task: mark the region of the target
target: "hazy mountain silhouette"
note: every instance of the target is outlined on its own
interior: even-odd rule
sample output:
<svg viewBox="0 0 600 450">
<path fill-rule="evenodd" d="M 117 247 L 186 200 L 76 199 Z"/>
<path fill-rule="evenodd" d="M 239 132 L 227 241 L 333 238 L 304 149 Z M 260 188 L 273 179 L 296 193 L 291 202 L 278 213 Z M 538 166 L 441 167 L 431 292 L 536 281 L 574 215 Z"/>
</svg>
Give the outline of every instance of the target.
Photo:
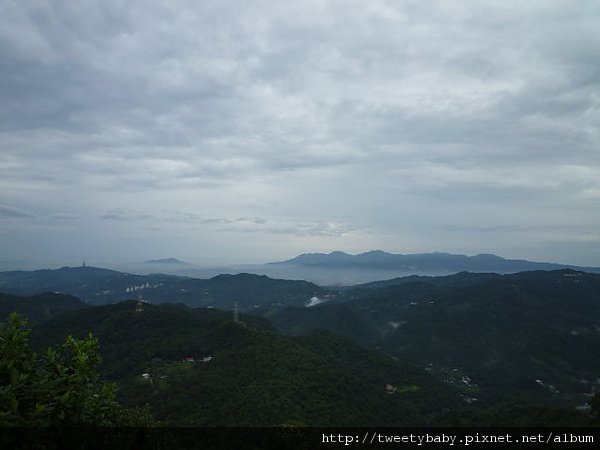
<svg viewBox="0 0 600 450">
<path fill-rule="evenodd" d="M 188 265 L 190 264 L 186 262 L 175 258 L 170 257 L 170 258 L 151 259 L 149 260 L 144 261 L 144 264 L 163 264 L 182 265 Z"/>
<path fill-rule="evenodd" d="M 335 251 L 327 254 L 323 253 L 306 253 L 286 261 L 270 263 L 272 265 L 282 265 L 291 266 L 377 270 L 392 270 L 421 272 L 432 271 L 454 273 L 464 271 L 477 272 L 514 273 L 524 271 L 569 269 L 600 273 L 600 267 L 584 267 L 562 264 L 512 259 L 507 259 L 491 254 L 480 254 L 472 256 L 444 253 L 402 254 L 389 253 L 379 250 L 375 250 L 355 255 Z"/>
</svg>

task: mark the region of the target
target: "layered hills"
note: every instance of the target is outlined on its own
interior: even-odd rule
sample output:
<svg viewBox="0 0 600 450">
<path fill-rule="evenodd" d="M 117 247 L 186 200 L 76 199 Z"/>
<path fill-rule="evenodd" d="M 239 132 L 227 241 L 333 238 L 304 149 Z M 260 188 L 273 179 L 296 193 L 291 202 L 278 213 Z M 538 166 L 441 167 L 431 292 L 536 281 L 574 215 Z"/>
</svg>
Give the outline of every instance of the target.
<svg viewBox="0 0 600 450">
<path fill-rule="evenodd" d="M 507 275 L 463 273 L 446 277 L 410 277 L 353 287 L 343 292 L 334 300 L 306 308 L 287 308 L 266 314 L 279 329 L 292 334 L 303 334 L 316 329 L 324 329 L 414 363 L 447 381 L 462 387 L 479 402 L 490 404 L 505 400 L 534 400 L 559 404 L 584 405 L 591 394 L 600 389 L 600 275 L 566 270 L 546 272 L 529 272 Z"/>
<path fill-rule="evenodd" d="M 537 271 L 508 274 L 462 272 L 447 276 L 409 276 L 329 290 L 304 281 L 278 280 L 251 274 L 222 275 L 206 280 L 164 275 L 143 276 L 87 267 L 29 272 L 1 272 L 0 289 L 11 293 L 0 296 L 0 312 L 23 311 L 36 322 L 33 335 L 39 348 L 62 340 L 68 334 L 82 336 L 91 331 L 100 338 L 104 360 L 102 374 L 118 383 L 123 400 L 131 404 L 150 404 L 158 417 L 170 424 L 222 424 L 225 417 L 232 417 L 232 424 L 275 424 L 293 422 L 308 424 L 470 424 L 487 417 L 491 425 L 516 423 L 517 411 L 538 411 L 530 417 L 545 417 L 538 408 L 565 409 L 554 424 L 564 424 L 565 418 L 583 408 L 600 387 L 600 275 L 572 270 Z M 261 413 L 252 418 L 241 402 L 258 405 Z M 234 321 L 232 311 L 236 302 L 243 314 L 240 322 Z M 184 406 L 185 397 L 200 408 Z M 182 362 L 187 357 L 195 358 L 192 365 Z M 141 303 L 144 312 L 135 312 Z M 49 290 L 62 292 L 37 294 Z"/>
<path fill-rule="evenodd" d="M 184 303 L 193 307 L 212 307 L 224 309 L 233 309 L 235 302 L 242 311 L 260 307 L 274 308 L 285 305 L 303 305 L 316 295 L 323 294 L 325 290 L 309 282 L 298 280 L 279 280 L 253 274 L 219 275 L 210 279 L 201 279 L 162 274 L 150 275 L 140 275 L 87 266 L 89 267 L 65 267 L 53 270 L 21 271 L 0 272 L 0 291 L 15 295 L 31 295 L 48 291 L 73 295 L 87 303 L 96 305 L 105 304 L 140 298 L 155 303 Z"/>
<path fill-rule="evenodd" d="M 116 381 L 122 403 L 133 405 L 149 405 L 155 417 L 167 424 L 188 425 L 356 425 L 420 425 L 434 422 L 436 417 L 465 404 L 455 390 L 420 370 L 326 333 L 315 333 L 302 337 L 286 337 L 261 318 L 243 315 L 236 321 L 230 313 L 204 308 L 190 309 L 182 305 L 145 305 L 140 312 L 136 301 L 76 310 L 50 319 L 34 328 L 32 338 L 39 349 L 62 341 L 67 334 L 83 338 L 90 330 L 100 341 L 103 358 L 101 372 L 106 379 Z"/>
</svg>

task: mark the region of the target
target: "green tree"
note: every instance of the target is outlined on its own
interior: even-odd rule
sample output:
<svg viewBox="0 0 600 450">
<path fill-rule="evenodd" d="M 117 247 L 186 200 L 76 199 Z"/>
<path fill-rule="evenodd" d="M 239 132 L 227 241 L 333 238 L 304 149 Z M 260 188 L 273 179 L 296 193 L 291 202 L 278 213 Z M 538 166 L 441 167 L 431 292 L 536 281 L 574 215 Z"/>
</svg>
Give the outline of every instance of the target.
<svg viewBox="0 0 600 450">
<path fill-rule="evenodd" d="M 152 418 L 146 409 L 125 409 L 115 401 L 115 385 L 100 381 L 95 368 L 100 360 L 97 341 L 91 334 L 85 339 L 79 340 L 69 336 L 64 344 L 54 348 L 49 348 L 45 354 L 40 356 L 33 352 L 28 343 L 29 330 L 25 329 L 27 322 L 25 318 L 13 312 L 7 322 L 0 324 L 0 426 L 56 426 L 85 425 L 102 426 L 135 425 L 140 426 L 152 424 Z"/>
</svg>

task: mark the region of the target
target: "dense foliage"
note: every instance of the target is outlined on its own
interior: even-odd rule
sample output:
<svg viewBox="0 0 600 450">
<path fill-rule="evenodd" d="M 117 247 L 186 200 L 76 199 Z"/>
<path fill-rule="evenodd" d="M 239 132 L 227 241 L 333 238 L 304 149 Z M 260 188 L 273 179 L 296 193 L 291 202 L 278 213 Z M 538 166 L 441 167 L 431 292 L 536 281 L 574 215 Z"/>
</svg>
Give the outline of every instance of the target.
<svg viewBox="0 0 600 450">
<path fill-rule="evenodd" d="M 293 338 L 282 335 L 260 318 L 242 315 L 241 322 L 234 321 L 232 314 L 212 309 L 192 309 L 179 305 L 144 305 L 144 310 L 137 313 L 135 301 L 69 312 L 36 326 L 33 337 L 40 347 L 58 341 L 66 334 L 83 337 L 90 329 L 99 338 L 105 358 L 101 368 L 103 374 L 118 384 L 120 400 L 129 405 L 149 405 L 154 416 L 170 425 L 262 425 L 301 424 L 317 426 L 334 425 L 422 425 L 432 422 L 436 415 L 461 407 L 463 403 L 455 390 L 435 380 L 426 373 L 335 336 L 319 333 L 304 338 Z M 395 389 L 392 394 L 385 387 L 389 382 Z"/>
<path fill-rule="evenodd" d="M 144 297 L 161 302 L 181 298 L 192 304 L 231 307 L 235 301 L 255 314 L 235 321 L 232 313 L 207 308 L 191 309 L 181 304 L 159 305 L 146 304 L 139 313 L 135 301 L 90 308 L 69 296 L 54 294 L 23 298 L 0 294 L 0 312 L 10 309 L 31 313 L 38 322 L 32 333 L 32 342 L 40 352 L 50 345 L 61 346 L 67 334 L 85 340 L 91 330 L 99 339 L 105 359 L 99 367 L 101 376 L 117 384 L 119 401 L 131 406 L 148 405 L 156 417 L 168 424 L 218 425 L 267 425 L 290 424 L 325 425 L 584 425 L 598 419 L 598 400 L 600 361 L 600 275 L 565 270 L 504 275 L 462 273 L 445 277 L 407 277 L 330 291 L 313 291 L 314 285 L 251 275 L 221 276 L 206 281 L 171 277 L 166 284 L 143 285 Z M 114 294 L 133 280 L 128 274 L 87 268 L 42 271 L 43 285 L 68 284 Z M 304 307 L 307 296 L 320 296 L 314 307 Z M 362 347 L 333 335 L 348 337 Z M 287 334 L 281 335 L 271 323 Z M 590 403 L 592 415 L 585 411 Z"/>
<path fill-rule="evenodd" d="M 115 385 L 100 382 L 95 369 L 100 360 L 97 341 L 90 334 L 84 339 L 75 339 L 69 336 L 64 344 L 47 350 L 45 354 L 40 357 L 32 351 L 28 343 L 29 331 L 25 329 L 26 320 L 14 312 L 6 323 L 0 324 L 0 426 L 66 426 L 83 425 L 106 426 L 144 424 L 149 424 L 153 421 L 145 410 L 124 410 L 115 400 Z"/>
<path fill-rule="evenodd" d="M 460 387 L 464 394 L 477 400 L 477 404 L 485 407 L 508 401 L 575 408 L 584 406 L 591 394 L 600 389 L 598 378 L 600 371 L 600 275 L 566 271 L 532 272 L 501 276 L 493 274 L 459 274 L 447 277 L 413 277 L 374 283 L 347 289 L 335 300 L 309 308 L 290 307 L 267 313 L 270 320 L 283 331 L 297 335 L 320 329 L 348 337 L 357 342 L 378 348 L 389 354 L 409 361 L 449 383 Z"/>
<path fill-rule="evenodd" d="M 86 307 L 87 305 L 76 298 L 70 295 L 47 292 L 44 293 L 25 297 L 5 294 L 0 293 L 0 320 L 6 319 L 11 312 L 17 312 L 22 315 L 26 316 L 29 320 L 36 322 L 44 320 L 60 313 Z"/>
</svg>

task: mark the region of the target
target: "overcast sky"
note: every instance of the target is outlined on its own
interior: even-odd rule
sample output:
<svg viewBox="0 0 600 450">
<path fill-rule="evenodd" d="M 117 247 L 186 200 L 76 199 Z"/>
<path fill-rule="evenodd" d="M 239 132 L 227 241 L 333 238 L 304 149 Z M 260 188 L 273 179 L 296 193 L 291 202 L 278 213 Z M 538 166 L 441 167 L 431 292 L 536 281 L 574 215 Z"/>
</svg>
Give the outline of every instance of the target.
<svg viewBox="0 0 600 450">
<path fill-rule="evenodd" d="M 402 253 L 441 251 L 466 254 L 493 252 L 502 256 L 600 266 L 600 1 L 533 1 L 222 1 L 50 1 L 0 0 L 0 259 L 74 263 L 125 262 L 172 256 L 198 263 L 261 262 L 284 259 L 303 252 L 341 250 L 353 253 L 376 249 Z"/>
</svg>

